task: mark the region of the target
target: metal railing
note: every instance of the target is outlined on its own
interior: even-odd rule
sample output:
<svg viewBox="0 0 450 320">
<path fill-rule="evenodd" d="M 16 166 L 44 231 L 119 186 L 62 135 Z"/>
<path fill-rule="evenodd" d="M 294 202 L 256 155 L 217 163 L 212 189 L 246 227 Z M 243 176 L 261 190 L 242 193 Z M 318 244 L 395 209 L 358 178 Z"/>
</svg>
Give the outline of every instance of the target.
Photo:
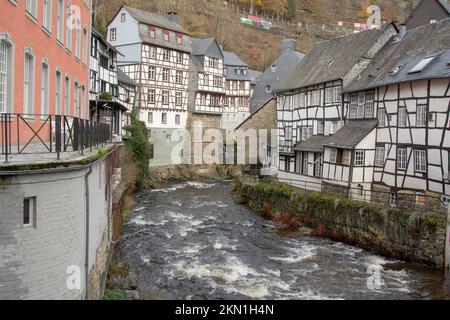
<svg viewBox="0 0 450 320">
<path fill-rule="evenodd" d="M 372 203 L 388 207 L 418 211 L 425 211 L 442 213 L 446 212 L 448 205 L 442 201 L 441 197 L 429 194 L 411 191 L 401 190 L 394 192 L 373 189 L 368 189 L 363 187 L 357 188 L 351 187 L 347 185 L 340 185 L 325 181 L 318 182 L 300 179 L 285 178 L 270 176 L 259 176 L 260 171 L 256 169 L 252 169 L 246 172 L 254 177 L 255 182 L 282 183 L 298 189 L 306 195 L 313 193 L 319 193 L 325 195 L 329 195 L 341 199 L 348 198 L 365 203 Z M 311 177 L 317 179 L 321 179 L 321 177 Z"/>
<path fill-rule="evenodd" d="M 8 163 L 13 155 L 55 153 L 57 161 L 61 159 L 61 153 L 68 152 L 78 152 L 83 155 L 86 149 L 90 150 L 101 147 L 108 143 L 112 142 L 111 126 L 108 124 L 101 123 L 64 115 L 24 114 L 2 113 L 0 116 L 0 149 L 1 153 L 4 157 L 4 163 Z"/>
</svg>

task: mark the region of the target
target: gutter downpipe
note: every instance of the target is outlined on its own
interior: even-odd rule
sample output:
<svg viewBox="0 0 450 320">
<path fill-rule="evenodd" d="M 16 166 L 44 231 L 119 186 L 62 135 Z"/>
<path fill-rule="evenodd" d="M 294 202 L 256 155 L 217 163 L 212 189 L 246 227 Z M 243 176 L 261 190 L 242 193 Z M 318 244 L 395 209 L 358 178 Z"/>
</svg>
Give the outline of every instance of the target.
<svg viewBox="0 0 450 320">
<path fill-rule="evenodd" d="M 92 166 L 89 166 L 88 171 L 85 176 L 85 217 L 86 223 L 85 246 L 85 300 L 89 300 L 89 225 L 90 227 L 89 220 L 90 207 L 89 188 L 89 176 L 91 175 L 92 171 Z"/>
</svg>

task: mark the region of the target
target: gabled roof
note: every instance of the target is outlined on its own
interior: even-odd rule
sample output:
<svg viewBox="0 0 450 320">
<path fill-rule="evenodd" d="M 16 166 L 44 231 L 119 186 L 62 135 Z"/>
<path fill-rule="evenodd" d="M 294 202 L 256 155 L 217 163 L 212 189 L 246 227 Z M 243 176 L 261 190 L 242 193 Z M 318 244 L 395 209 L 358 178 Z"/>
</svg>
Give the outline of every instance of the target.
<svg viewBox="0 0 450 320">
<path fill-rule="evenodd" d="M 408 30 L 402 39 L 393 39 L 384 46 L 377 54 L 365 70 L 351 83 L 345 89 L 346 92 L 353 92 L 390 84 L 416 80 L 438 78 L 450 78 L 450 68 L 447 64 L 450 60 L 450 18 L 438 22 L 422 26 L 414 29 Z M 421 72 L 411 73 L 412 69 L 425 58 L 431 56 L 436 57 Z"/>
<path fill-rule="evenodd" d="M 225 51 L 224 54 L 224 64 L 227 66 L 238 66 L 247 67 L 247 64 L 240 59 L 234 52 L 229 52 Z"/>
<path fill-rule="evenodd" d="M 271 88 L 275 88 L 291 75 L 294 70 L 294 68 L 301 60 L 305 55 L 303 52 L 295 51 L 289 48 L 282 52 L 281 54 L 256 80 L 256 86 L 251 101 L 251 112 L 253 113 L 266 104 L 273 97 L 271 92 L 266 91 L 266 86 L 271 86 Z M 274 73 L 271 66 L 277 66 Z"/>
<path fill-rule="evenodd" d="M 213 38 L 200 39 L 198 38 L 191 38 L 191 42 L 192 54 L 195 55 L 205 55 L 209 48 L 215 41 L 215 39 Z"/>
<path fill-rule="evenodd" d="M 349 149 L 351 150 L 355 148 L 357 144 L 361 142 L 372 130 L 376 128 L 378 121 L 376 120 L 350 120 L 339 130 L 333 135 L 328 137 L 323 143 L 324 147 L 328 147 L 345 149 Z"/>
<path fill-rule="evenodd" d="M 382 34 L 389 28 L 393 26 L 392 22 L 379 29 L 370 29 L 354 34 L 347 35 L 335 38 L 331 40 L 317 44 L 312 49 L 295 68 L 294 71 L 275 91 L 282 91 L 295 89 L 326 82 L 343 79 L 353 67 L 373 46 Z"/>
<path fill-rule="evenodd" d="M 121 83 L 127 84 L 133 86 L 137 86 L 136 82 L 133 80 L 124 72 L 123 72 L 119 67 L 117 71 L 118 75 L 118 82 Z"/>
<path fill-rule="evenodd" d="M 146 11 L 138 9 L 128 6 L 124 5 L 123 8 L 125 8 L 138 22 L 163 28 L 173 31 L 182 33 L 186 33 L 182 27 L 178 24 L 162 16 Z"/>
</svg>

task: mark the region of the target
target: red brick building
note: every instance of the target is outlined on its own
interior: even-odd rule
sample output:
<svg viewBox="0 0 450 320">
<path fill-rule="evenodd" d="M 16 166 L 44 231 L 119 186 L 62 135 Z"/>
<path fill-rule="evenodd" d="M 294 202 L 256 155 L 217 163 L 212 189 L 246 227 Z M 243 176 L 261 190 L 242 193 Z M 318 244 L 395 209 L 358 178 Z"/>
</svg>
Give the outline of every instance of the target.
<svg viewBox="0 0 450 320">
<path fill-rule="evenodd" d="M 0 114 L 12 114 L 13 121 L 11 126 L 13 133 L 17 128 L 17 122 L 24 133 L 24 137 L 28 136 L 34 132 L 25 132 L 28 124 L 36 130 L 41 126 L 47 126 L 43 123 L 47 115 L 66 115 L 87 119 L 89 108 L 88 100 L 90 36 L 91 24 L 91 0 L 0 0 Z M 18 119 L 16 114 L 23 114 L 27 122 Z"/>
</svg>

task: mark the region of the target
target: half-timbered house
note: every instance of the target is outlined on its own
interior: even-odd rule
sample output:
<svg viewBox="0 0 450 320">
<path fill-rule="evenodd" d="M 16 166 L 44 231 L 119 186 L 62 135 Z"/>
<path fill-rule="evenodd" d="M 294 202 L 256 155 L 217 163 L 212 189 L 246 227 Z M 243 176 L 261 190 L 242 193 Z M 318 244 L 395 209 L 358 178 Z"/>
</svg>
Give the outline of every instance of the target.
<svg viewBox="0 0 450 320">
<path fill-rule="evenodd" d="M 248 71 L 249 71 L 248 65 L 244 62 L 233 52 L 224 52 L 225 60 L 225 77 L 226 79 L 225 84 L 226 96 L 224 102 L 224 112 L 222 118 L 222 123 L 221 125 L 222 129 L 233 130 L 240 125 L 243 121 L 249 117 L 250 113 L 250 93 L 251 89 L 250 86 L 251 78 Z"/>
<path fill-rule="evenodd" d="M 122 6 L 107 27 L 107 33 L 108 41 L 116 47 L 124 55 L 119 57 L 119 66 L 128 76 L 138 84 L 138 90 L 136 104 L 140 120 L 144 121 L 150 130 L 150 142 L 153 148 L 152 164 L 170 164 L 172 159 L 172 147 L 177 143 L 171 141 L 171 135 L 174 130 L 185 128 L 188 114 L 188 79 L 190 60 L 189 56 L 191 51 L 190 37 L 177 22 L 177 15 L 172 13 L 166 17 L 126 6 Z"/>
<path fill-rule="evenodd" d="M 111 45 L 104 38 L 95 28 L 91 28 L 90 66 L 89 97 L 90 105 L 90 119 L 98 122 L 110 124 L 112 129 L 112 133 L 120 140 L 122 133 L 122 121 L 123 114 L 126 110 L 125 106 L 119 101 L 119 92 L 117 58 L 120 53 Z"/>
<path fill-rule="evenodd" d="M 368 30 L 355 34 L 339 37 L 329 41 L 317 44 L 298 64 L 291 76 L 274 90 L 277 102 L 277 113 L 279 137 L 279 177 L 309 182 L 309 189 L 321 189 L 322 185 L 323 153 L 326 140 L 345 125 L 345 117 L 342 100 L 342 90 L 364 70 L 376 54 L 391 38 L 397 34 L 397 27 L 393 24 L 387 24 L 380 29 Z M 343 160 L 348 155 L 342 154 Z"/>
<path fill-rule="evenodd" d="M 224 59 L 223 53 L 219 45 L 216 40 L 211 38 L 207 39 L 199 39 L 191 38 L 191 46 L 192 50 L 191 59 L 191 67 L 193 74 L 189 84 L 192 92 L 192 99 L 191 104 L 193 113 L 217 114 L 221 115 L 223 111 L 223 102 L 225 94 Z"/>
<path fill-rule="evenodd" d="M 127 126 L 131 124 L 131 113 L 135 104 L 137 85 L 135 81 L 133 80 L 119 68 L 118 71 L 118 101 L 127 109 L 124 113 L 122 122 L 123 126 Z"/>
<path fill-rule="evenodd" d="M 439 22 L 422 26 L 405 32 L 403 27 L 399 35 L 391 40 L 374 58 L 365 71 L 344 90 L 345 116 L 353 121 L 371 122 L 375 129 L 365 136 L 361 135 L 361 143 L 354 148 L 350 168 L 351 179 L 348 174 L 342 174 L 337 180 L 335 165 L 335 149 L 331 147 L 324 161 L 330 163 L 330 170 L 324 168 L 324 179 L 349 181 L 353 187 L 363 184 L 364 188 L 387 193 L 384 200 L 394 203 L 401 197 L 420 202 L 425 201 L 423 195 L 430 193 L 441 196 L 447 202 L 450 198 L 450 117 L 450 18 Z"/>
</svg>

